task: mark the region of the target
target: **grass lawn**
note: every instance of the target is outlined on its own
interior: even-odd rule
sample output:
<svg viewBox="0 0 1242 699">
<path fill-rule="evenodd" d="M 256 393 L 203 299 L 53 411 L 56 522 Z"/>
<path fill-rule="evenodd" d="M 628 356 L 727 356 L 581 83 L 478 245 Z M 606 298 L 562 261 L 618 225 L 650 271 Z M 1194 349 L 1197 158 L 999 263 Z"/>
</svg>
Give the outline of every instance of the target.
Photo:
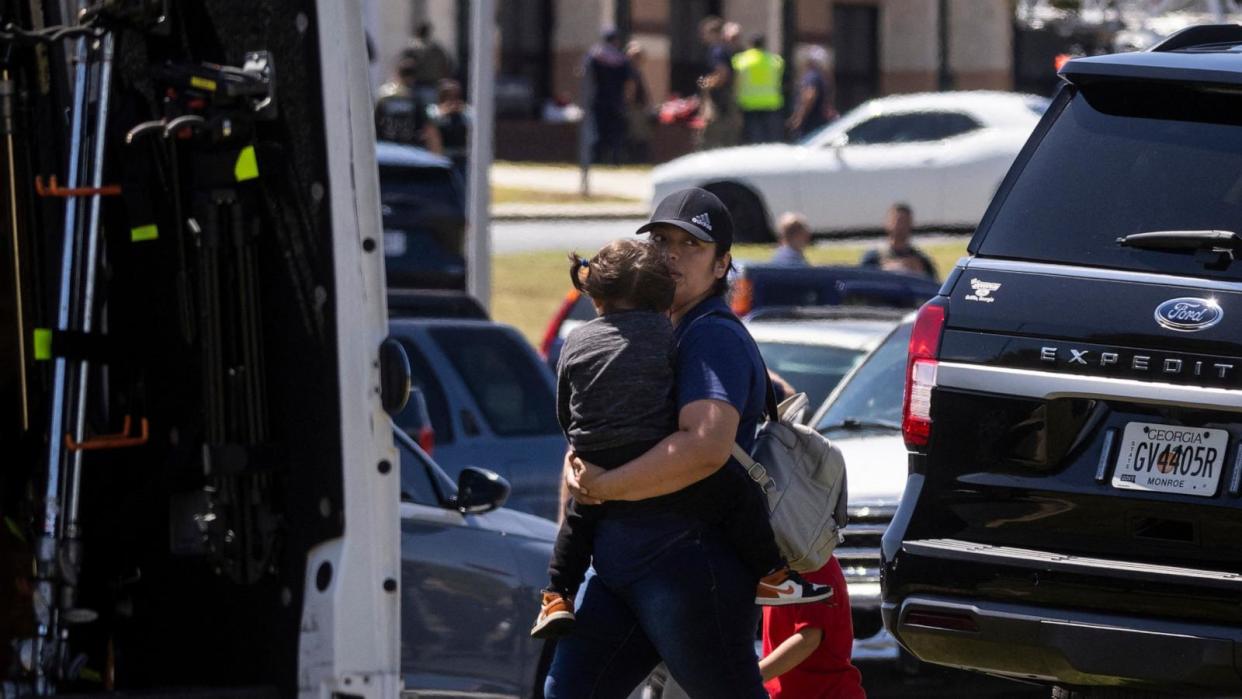
<svg viewBox="0 0 1242 699">
<path fill-rule="evenodd" d="M 497 255 L 493 256 L 493 276 L 492 315 L 497 321 L 516 326 L 532 344 L 538 346 L 547 324 L 570 288 L 566 252 L 538 252 Z M 855 264 L 869 245 L 854 245 L 811 248 L 807 257 L 815 264 Z M 966 239 L 960 241 L 929 244 L 922 247 L 934 261 L 942 276 L 965 254 Z M 770 256 L 774 245 L 739 245 L 734 247 L 734 257 L 740 260 L 764 260 Z"/>
<path fill-rule="evenodd" d="M 529 203 L 577 204 L 588 203 L 638 203 L 640 200 L 609 195 L 599 195 L 584 197 L 577 193 L 570 193 L 544 190 L 494 186 L 491 190 L 492 204 Z"/>
</svg>

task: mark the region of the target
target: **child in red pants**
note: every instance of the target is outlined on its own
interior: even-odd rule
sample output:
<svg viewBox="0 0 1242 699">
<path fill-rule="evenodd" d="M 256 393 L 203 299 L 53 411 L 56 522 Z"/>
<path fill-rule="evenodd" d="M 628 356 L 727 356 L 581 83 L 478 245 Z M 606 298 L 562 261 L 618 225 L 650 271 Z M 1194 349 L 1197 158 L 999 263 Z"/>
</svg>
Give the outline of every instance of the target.
<svg viewBox="0 0 1242 699">
<path fill-rule="evenodd" d="M 803 575 L 807 581 L 830 586 L 835 593 L 826 601 L 795 606 L 763 607 L 763 657 L 760 666 L 766 688 L 772 699 L 865 699 L 859 671 L 850 661 L 852 649 L 853 633 L 848 593 L 842 570 L 834 556 L 820 569 Z"/>
</svg>

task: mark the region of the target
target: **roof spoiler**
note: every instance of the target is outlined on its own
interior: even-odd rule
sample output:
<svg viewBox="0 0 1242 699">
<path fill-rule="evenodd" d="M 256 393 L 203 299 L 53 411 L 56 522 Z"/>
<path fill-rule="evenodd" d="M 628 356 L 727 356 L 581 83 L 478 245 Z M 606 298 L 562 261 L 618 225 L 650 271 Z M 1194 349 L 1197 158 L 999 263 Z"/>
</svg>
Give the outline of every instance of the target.
<svg viewBox="0 0 1242 699">
<path fill-rule="evenodd" d="M 1242 43 L 1242 25 L 1236 24 L 1213 24 L 1188 27 L 1173 34 L 1153 46 L 1148 50 L 1152 52 L 1169 52 L 1195 46 L 1228 43 Z"/>
<path fill-rule="evenodd" d="M 1057 73 L 1062 79 L 1072 84 L 1081 86 L 1096 82 L 1130 81 L 1153 82 L 1172 82 L 1190 85 L 1220 86 L 1235 90 L 1242 87 L 1242 71 L 1238 70 L 1234 60 L 1223 61 L 1218 58 L 1197 57 L 1183 51 L 1190 48 L 1242 43 L 1242 24 L 1217 24 L 1189 27 L 1172 35 L 1146 51 L 1075 58 L 1065 63 Z"/>
</svg>

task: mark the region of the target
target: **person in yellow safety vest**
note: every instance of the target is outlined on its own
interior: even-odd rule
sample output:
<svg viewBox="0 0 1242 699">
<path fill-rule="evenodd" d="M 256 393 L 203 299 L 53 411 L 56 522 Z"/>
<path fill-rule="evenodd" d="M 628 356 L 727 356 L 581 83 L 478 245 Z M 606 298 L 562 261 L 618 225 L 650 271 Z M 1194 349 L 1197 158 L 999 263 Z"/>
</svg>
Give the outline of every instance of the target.
<svg viewBox="0 0 1242 699">
<path fill-rule="evenodd" d="M 732 63 L 735 75 L 736 100 L 743 115 L 744 140 L 747 144 L 783 141 L 783 128 L 782 111 L 785 103 L 782 88 L 784 69 L 784 62 L 780 55 L 766 51 L 766 38 L 762 35 L 755 35 L 751 41 L 751 48 L 733 56 Z"/>
</svg>

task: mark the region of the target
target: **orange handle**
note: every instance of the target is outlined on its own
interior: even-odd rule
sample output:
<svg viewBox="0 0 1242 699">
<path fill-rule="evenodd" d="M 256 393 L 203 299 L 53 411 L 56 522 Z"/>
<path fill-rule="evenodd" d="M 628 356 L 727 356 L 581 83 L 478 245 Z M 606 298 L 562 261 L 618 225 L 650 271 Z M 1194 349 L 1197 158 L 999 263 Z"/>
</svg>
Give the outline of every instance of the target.
<svg viewBox="0 0 1242 699">
<path fill-rule="evenodd" d="M 127 415 L 124 419 L 122 431 L 118 434 L 97 436 L 80 443 L 74 440 L 71 434 L 65 434 L 65 445 L 71 451 L 99 450 L 123 448 L 143 445 L 147 443 L 149 438 L 149 423 L 146 417 L 140 419 L 140 434 L 133 436 L 129 435 L 132 423 L 131 416 Z"/>
<path fill-rule="evenodd" d="M 52 174 L 49 178 L 46 187 L 41 176 L 35 176 L 35 190 L 39 197 L 73 197 L 98 195 L 105 196 L 117 196 L 121 194 L 122 190 L 120 185 L 108 185 L 98 188 L 90 187 L 64 188 L 59 186 L 56 176 Z"/>
</svg>

